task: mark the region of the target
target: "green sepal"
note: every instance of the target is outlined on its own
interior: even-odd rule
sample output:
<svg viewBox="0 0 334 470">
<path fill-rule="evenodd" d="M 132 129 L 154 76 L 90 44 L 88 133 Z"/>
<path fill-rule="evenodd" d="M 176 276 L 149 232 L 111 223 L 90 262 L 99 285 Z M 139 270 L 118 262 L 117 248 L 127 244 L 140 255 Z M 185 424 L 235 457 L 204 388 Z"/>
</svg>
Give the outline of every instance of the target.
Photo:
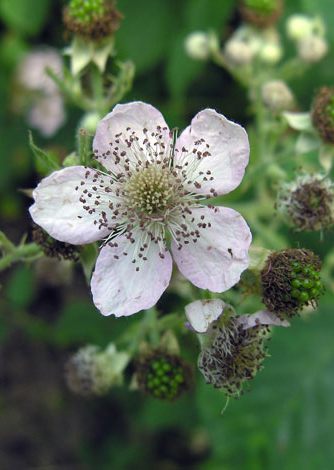
<svg viewBox="0 0 334 470">
<path fill-rule="evenodd" d="M 95 243 L 91 243 L 84 246 L 80 253 L 80 260 L 86 280 L 87 284 L 91 283 L 90 282 L 91 277 L 93 269 L 94 268 L 98 252 L 97 247 Z"/>
<path fill-rule="evenodd" d="M 29 135 L 29 145 L 35 157 L 35 162 L 37 166 L 39 164 L 37 163 L 42 163 L 42 167 L 46 169 L 42 172 L 46 174 L 47 174 L 53 171 L 59 170 L 61 168 L 58 162 L 57 163 L 57 159 L 56 155 L 51 154 L 44 151 L 35 145 L 31 131 L 28 131 Z"/>
</svg>

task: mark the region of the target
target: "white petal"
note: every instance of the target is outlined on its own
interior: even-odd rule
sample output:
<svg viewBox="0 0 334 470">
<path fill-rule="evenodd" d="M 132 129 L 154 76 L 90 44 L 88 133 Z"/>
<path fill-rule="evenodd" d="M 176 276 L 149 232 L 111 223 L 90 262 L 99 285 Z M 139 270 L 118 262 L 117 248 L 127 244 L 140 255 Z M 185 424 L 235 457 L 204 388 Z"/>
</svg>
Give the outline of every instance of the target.
<svg viewBox="0 0 334 470">
<path fill-rule="evenodd" d="M 135 243 L 131 244 L 123 235 L 116 239 L 118 246 L 112 248 L 107 245 L 103 247 L 97 261 L 95 271 L 92 276 L 91 287 L 94 303 L 103 315 L 127 316 L 142 310 L 154 306 L 169 284 L 172 270 L 172 260 L 169 252 L 165 252 L 164 260 L 160 258 L 158 245 L 154 243 L 150 244 L 146 256 L 148 261 L 142 261 L 140 264 L 132 262 Z M 141 267 L 137 273 L 136 266 Z M 126 256 L 122 253 L 127 252 Z"/>
<path fill-rule="evenodd" d="M 205 333 L 208 329 L 210 325 L 213 321 L 217 320 L 224 310 L 226 303 L 219 299 L 211 299 L 209 300 L 198 300 L 193 302 L 189 304 L 185 307 L 185 312 L 188 320 L 193 330 L 199 333 Z"/>
<path fill-rule="evenodd" d="M 282 320 L 276 316 L 273 312 L 270 312 L 265 310 L 261 310 L 253 314 L 248 314 L 238 317 L 238 323 L 242 326 L 244 330 L 251 328 L 258 325 L 258 324 L 272 326 L 278 326 L 289 327 L 290 323 L 286 320 Z"/>
<path fill-rule="evenodd" d="M 122 104 L 116 105 L 112 111 L 99 122 L 93 143 L 93 151 L 98 155 L 98 159 L 105 168 L 117 174 L 122 171 L 122 165 L 127 157 L 130 161 L 130 165 L 138 159 L 145 159 L 146 157 L 150 160 L 157 148 L 156 144 L 157 138 L 150 133 L 157 133 L 157 127 L 160 126 L 159 134 L 162 136 L 160 142 L 164 144 L 167 148 L 170 142 L 169 129 L 161 113 L 151 105 L 141 102 L 132 102 L 127 104 Z M 131 147 L 127 144 L 133 131 L 139 140 L 131 144 Z M 116 147 L 117 152 L 121 159 L 120 164 L 115 164 L 115 156 L 112 154 Z M 147 134 L 143 133 L 144 128 L 148 130 Z M 143 142 L 147 137 L 148 143 Z M 122 156 L 123 151 L 127 154 Z M 121 136 L 117 137 L 120 132 Z"/>
<path fill-rule="evenodd" d="M 57 240 L 74 244 L 85 244 L 104 238 L 110 231 L 104 227 L 100 229 L 98 224 L 94 224 L 95 215 L 90 215 L 87 211 L 83 209 L 83 205 L 79 200 L 81 192 L 75 190 L 76 185 L 80 187 L 81 181 L 86 181 L 85 176 L 87 169 L 81 166 L 73 166 L 54 172 L 49 176 L 43 179 L 32 193 L 36 203 L 30 207 L 30 213 L 35 223 L 39 225 Z"/>
<path fill-rule="evenodd" d="M 225 194 L 231 191 L 237 187 L 243 178 L 245 169 L 249 159 L 249 144 L 246 131 L 239 125 L 228 120 L 222 115 L 211 109 L 207 109 L 198 113 L 193 119 L 190 126 L 185 129 L 177 141 L 176 147 L 175 160 L 177 164 L 182 165 L 188 163 L 187 175 L 190 180 L 195 181 L 201 185 L 201 188 L 194 188 L 192 191 L 203 194 L 209 194 L 212 188 L 219 194 Z M 198 161 L 198 154 L 192 152 L 196 146 L 202 154 L 207 151 L 211 154 L 203 157 Z M 206 140 L 199 145 L 195 144 L 200 139 Z M 187 152 L 181 150 L 185 148 Z M 202 176 L 199 172 L 203 172 Z"/>
<path fill-rule="evenodd" d="M 173 239 L 172 248 L 173 255 L 180 272 L 196 286 L 204 289 L 208 289 L 214 292 L 224 292 L 238 282 L 241 274 L 249 265 L 248 249 L 251 242 L 251 233 L 243 217 L 237 212 L 229 208 L 221 207 L 209 208 L 204 206 L 203 208 L 193 209 L 191 217 L 195 219 L 193 223 L 193 230 L 199 230 L 201 236 L 195 244 L 191 236 L 181 242 L 183 246 L 180 250 Z M 206 228 L 199 228 L 198 223 L 206 223 Z M 192 226 L 187 219 L 186 224 L 190 227 Z M 190 241 L 186 245 L 184 241 Z M 204 216 L 203 221 L 200 216 Z"/>
</svg>

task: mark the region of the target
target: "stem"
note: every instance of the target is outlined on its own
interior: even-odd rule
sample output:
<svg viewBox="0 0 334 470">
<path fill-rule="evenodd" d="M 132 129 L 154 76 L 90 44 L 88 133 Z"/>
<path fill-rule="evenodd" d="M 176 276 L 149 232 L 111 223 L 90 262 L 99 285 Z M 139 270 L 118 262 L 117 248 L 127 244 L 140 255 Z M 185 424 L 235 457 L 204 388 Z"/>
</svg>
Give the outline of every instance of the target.
<svg viewBox="0 0 334 470">
<path fill-rule="evenodd" d="M 0 231 L 0 249 L 3 249 L 3 251 L 8 252 L 10 252 L 14 250 L 15 249 L 15 245 L 10 241 L 4 233 Z"/>
<path fill-rule="evenodd" d="M 131 90 L 134 77 L 135 69 L 134 64 L 130 61 L 125 62 L 116 64 L 121 68 L 117 77 L 111 77 L 111 80 L 113 83 L 107 94 L 105 103 L 105 107 L 103 115 L 108 112 L 116 103 L 120 102 L 123 97 L 127 92 Z"/>
<path fill-rule="evenodd" d="M 95 102 L 96 109 L 102 116 L 104 112 L 104 99 L 103 82 L 101 74 L 98 68 L 94 63 L 91 67 L 92 71 L 91 84 L 92 88 L 93 98 L 94 104 Z"/>
<path fill-rule="evenodd" d="M 21 245 L 16 247 L 13 245 L 8 253 L 3 256 L 0 260 L 0 271 L 1 271 L 11 266 L 13 263 L 21 261 L 27 262 L 31 262 L 35 260 L 44 256 L 44 255 L 40 247 L 34 243 L 31 243 L 26 245 Z M 2 238 L 0 241 L 2 242 Z"/>
<path fill-rule="evenodd" d="M 74 104 L 80 109 L 86 111 L 90 111 L 94 109 L 94 106 L 91 100 L 82 94 L 81 90 L 80 88 L 80 93 L 73 91 L 73 87 L 64 81 L 59 78 L 51 69 L 47 68 L 46 72 L 50 77 L 54 81 L 65 96 Z"/>
<path fill-rule="evenodd" d="M 157 325 L 156 310 L 154 306 L 150 309 L 145 311 L 144 316 L 141 322 L 127 351 L 131 356 L 137 351 L 140 343 L 144 340 L 145 336 L 149 333 L 150 335 L 150 339 L 152 344 L 157 345 L 159 340 L 159 335 Z"/>
</svg>

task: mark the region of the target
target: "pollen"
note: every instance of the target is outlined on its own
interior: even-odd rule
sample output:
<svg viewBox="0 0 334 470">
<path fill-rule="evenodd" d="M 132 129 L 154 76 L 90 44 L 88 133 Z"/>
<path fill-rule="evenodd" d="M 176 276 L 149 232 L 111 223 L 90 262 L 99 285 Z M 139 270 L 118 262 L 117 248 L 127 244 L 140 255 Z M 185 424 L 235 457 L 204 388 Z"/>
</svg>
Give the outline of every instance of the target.
<svg viewBox="0 0 334 470">
<path fill-rule="evenodd" d="M 151 215 L 163 211 L 175 201 L 175 191 L 177 184 L 176 179 L 169 168 L 154 164 L 152 164 L 146 167 L 138 169 L 130 178 L 125 185 L 124 194 L 124 200 L 127 206 L 133 210 Z"/>
</svg>

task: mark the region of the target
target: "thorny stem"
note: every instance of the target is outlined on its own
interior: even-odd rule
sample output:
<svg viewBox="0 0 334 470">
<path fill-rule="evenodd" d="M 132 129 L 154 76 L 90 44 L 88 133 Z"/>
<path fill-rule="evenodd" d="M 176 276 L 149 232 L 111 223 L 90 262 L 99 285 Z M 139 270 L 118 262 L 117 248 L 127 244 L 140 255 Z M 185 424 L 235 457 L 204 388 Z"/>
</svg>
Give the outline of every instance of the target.
<svg viewBox="0 0 334 470">
<path fill-rule="evenodd" d="M 47 68 L 46 72 L 50 77 L 54 81 L 65 96 L 74 104 L 80 109 L 86 111 L 90 111 L 94 110 L 94 102 L 85 96 L 84 96 L 82 92 L 76 93 L 70 85 L 66 81 L 59 78 L 51 69 Z"/>
<path fill-rule="evenodd" d="M 91 64 L 91 84 L 93 96 L 93 102 L 95 103 L 96 109 L 103 117 L 104 111 L 104 100 L 103 81 L 102 76 L 98 68 L 95 64 Z"/>
<path fill-rule="evenodd" d="M 3 253 L 3 255 L 0 259 L 0 271 L 1 271 L 11 266 L 13 263 L 21 261 L 24 262 L 30 262 L 34 261 L 39 258 L 43 257 L 44 255 L 40 247 L 34 243 L 24 244 L 23 243 L 17 246 L 16 246 L 0 231 L 0 249 Z"/>
</svg>

